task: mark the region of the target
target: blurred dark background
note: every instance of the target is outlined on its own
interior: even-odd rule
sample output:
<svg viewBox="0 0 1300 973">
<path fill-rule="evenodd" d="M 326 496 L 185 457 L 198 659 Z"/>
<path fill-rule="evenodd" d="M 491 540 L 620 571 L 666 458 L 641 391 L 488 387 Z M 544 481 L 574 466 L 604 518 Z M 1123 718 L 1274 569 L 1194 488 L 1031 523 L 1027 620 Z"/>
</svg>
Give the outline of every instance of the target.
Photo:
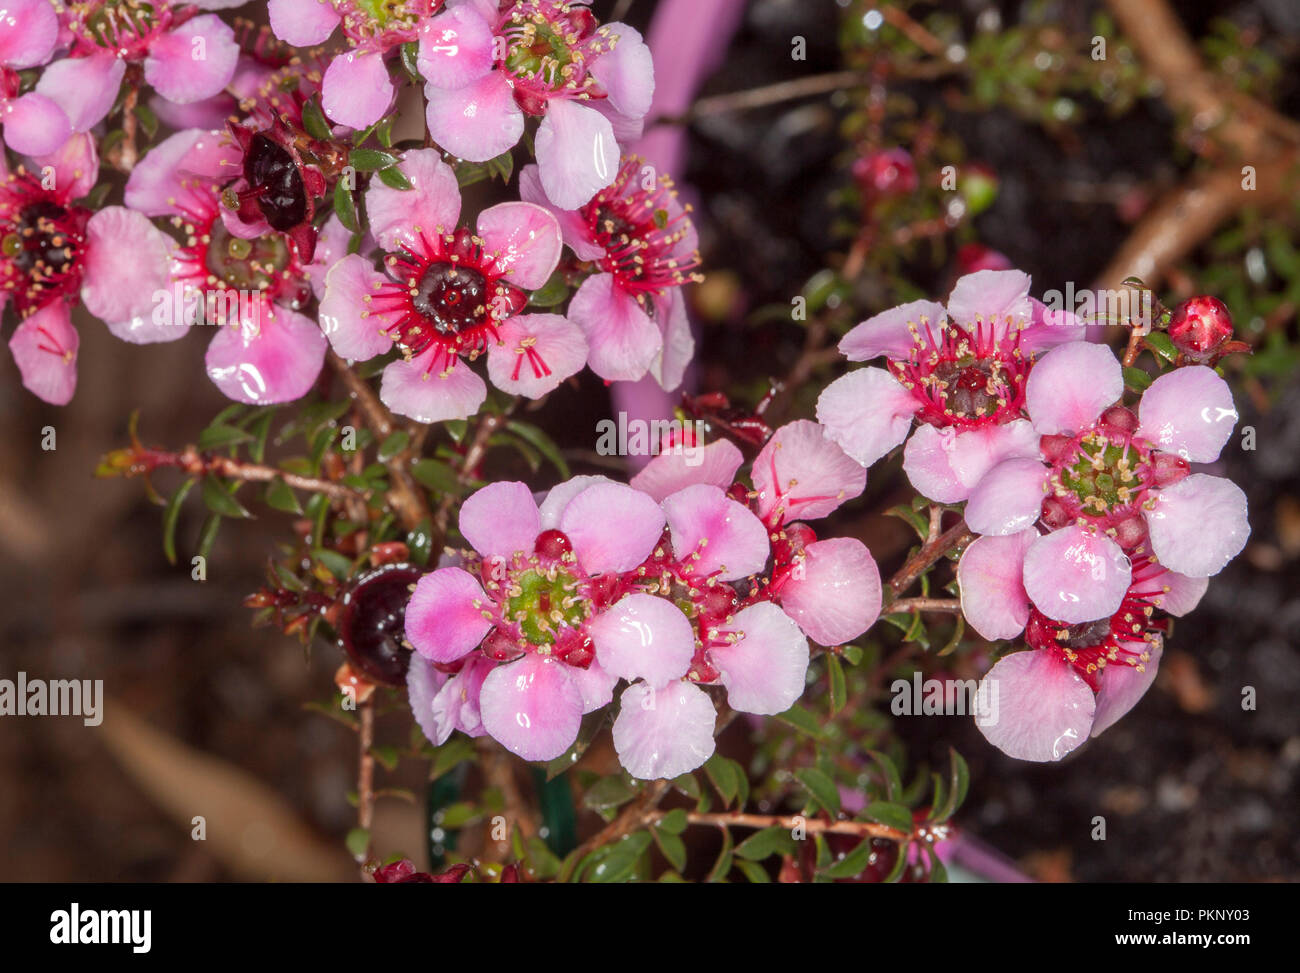
<svg viewBox="0 0 1300 973">
<path fill-rule="evenodd" d="M 118 342 L 94 321 L 82 320 L 78 395 L 64 410 L 44 407 L 22 389 L 10 357 L 0 355 L 0 676 L 103 679 L 108 702 L 104 726 L 92 729 L 75 719 L 0 718 L 0 824 L 4 880 L 178 881 L 354 877 L 341 840 L 354 821 L 355 735 L 303 705 L 329 698 L 339 652 L 319 643 L 310 653 L 272 630 L 252 630 L 240 599 L 255 588 L 289 519 L 270 512 L 224 528 L 208 561 L 206 583 L 193 582 L 185 552 L 203 516 L 192 503 L 181 515 L 181 563 L 171 568 L 161 552 L 160 508 L 148 503 L 138 482 L 92 480 L 98 456 L 125 443 L 129 413 L 139 408 L 142 440 L 174 447 L 189 442 L 226 402 L 202 376 L 202 339 L 139 348 Z M 1198 611 L 1178 623 L 1154 688 L 1128 717 L 1061 765 L 1032 766 L 1001 757 L 964 718 L 905 720 L 899 730 L 918 759 L 939 759 L 951 743 L 970 761 L 973 785 L 959 822 L 1038 879 L 1087 881 L 1292 880 L 1300 876 L 1300 650 L 1300 374 L 1283 369 L 1236 388 L 1243 424 L 1256 428 L 1257 450 L 1226 449 L 1218 469 L 1250 495 L 1253 538 L 1243 555 L 1214 580 Z M 690 127 L 689 166 L 678 178 L 696 196 L 707 283 L 696 291 L 701 388 L 752 389 L 793 366 L 803 337 L 790 323 L 754 323 L 756 309 L 789 302 L 847 241 L 836 227 L 845 214 L 835 201 L 853 154 L 840 131 L 844 101 L 825 97 L 703 118 Z M 1161 102 L 1147 97 L 1117 120 L 1098 110 L 1062 137 L 1003 108 L 945 116 L 950 131 L 999 174 L 999 198 L 965 230 L 1033 275 L 1035 293 L 1098 274 L 1133 227 L 1109 186 L 1163 186 L 1191 163 L 1174 148 L 1174 120 Z M 840 68 L 839 5 L 833 0 L 753 0 L 720 70 L 705 84 L 704 96 Z M 1181 3 L 1176 6 L 1189 32 L 1199 39 L 1219 17 L 1259 31 L 1285 67 L 1273 104 L 1296 118 L 1300 14 L 1287 0 Z M 833 527 L 865 537 L 886 573 L 903 560 L 910 537 L 898 522 L 869 513 L 906 486 L 895 464 L 874 469 L 867 496 L 843 510 Z M 576 389 L 563 389 L 533 418 L 576 455 L 591 448 L 591 428 L 608 410 L 608 390 L 586 373 Z M 396 798 L 379 802 L 376 851 L 420 854 L 424 844 L 421 808 Z M 1036 5 L 1072 32 L 1090 37 L 1092 4 L 951 3 L 940 5 L 967 22 L 994 7 L 1008 25 Z M 957 267 L 948 252 L 909 264 L 912 285 L 944 295 Z M 654 3 L 595 3 L 602 18 L 616 9 L 644 30 Z M 420 791 L 420 767 L 405 762 L 388 781 Z M 920 107 L 942 98 L 936 85 L 907 87 Z M 380 735 L 407 733 L 401 713 L 380 720 Z M 807 61 L 790 61 L 791 36 L 807 38 Z M 208 841 L 191 840 L 193 815 L 208 818 Z M 1297 345 L 1294 309 L 1281 323 L 1285 341 Z M 1092 818 L 1107 818 L 1107 840 L 1091 840 Z M 1209 246 L 1196 262 L 1239 260 Z M 1246 685 L 1257 690 L 1257 710 L 1241 708 Z M 40 449 L 46 426 L 57 431 L 57 449 Z M 790 409 L 806 416 L 810 399 L 796 398 Z M 180 746 L 222 763 L 203 766 Z"/>
</svg>

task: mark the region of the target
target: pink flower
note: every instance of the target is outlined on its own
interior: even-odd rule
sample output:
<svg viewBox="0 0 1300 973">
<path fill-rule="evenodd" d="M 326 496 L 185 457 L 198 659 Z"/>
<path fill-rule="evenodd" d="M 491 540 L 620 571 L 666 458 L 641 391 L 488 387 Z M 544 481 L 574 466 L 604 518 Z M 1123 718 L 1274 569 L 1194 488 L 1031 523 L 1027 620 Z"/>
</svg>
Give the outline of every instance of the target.
<svg viewBox="0 0 1300 973">
<path fill-rule="evenodd" d="M 63 108 L 40 89 L 20 95 L 21 81 L 18 71 L 47 64 L 59 43 L 59 23 L 53 7 L 47 0 L 9 0 L 0 11 L 0 125 L 4 126 L 4 142 L 16 151 L 28 155 L 42 155 L 56 151 L 71 134 L 72 126 Z"/>
<path fill-rule="evenodd" d="M 94 213 L 73 201 L 91 189 L 97 169 L 91 141 L 80 139 L 67 141 L 60 152 L 38 161 L 48 168 L 41 180 L 21 166 L 12 174 L 0 163 L 0 310 L 11 298 L 22 321 L 9 343 L 26 387 L 43 400 L 62 406 L 75 392 L 78 337 L 70 322 L 70 307 L 79 300 L 117 336 L 127 338 L 136 323 L 151 310 L 153 292 L 166 281 L 167 238 L 141 215 L 116 205 Z"/>
<path fill-rule="evenodd" d="M 1022 579 L 1030 569 L 1026 555 L 1035 532 L 1026 531 L 1016 535 L 980 538 L 964 552 L 959 568 L 963 610 L 974 629 L 989 639 L 1009 638 L 1024 630 L 1029 649 L 1004 656 L 985 676 L 980 692 L 985 708 L 977 724 L 988 740 L 1013 758 L 1037 761 L 1059 760 L 1091 736 L 1097 736 L 1133 707 L 1153 682 L 1161 653 L 1166 620 L 1152 618 L 1156 608 L 1178 617 L 1194 609 L 1209 582 L 1169 572 L 1144 551 L 1135 557 L 1132 579 L 1113 614 L 1080 623 L 1065 623 L 1044 612 Z"/>
<path fill-rule="evenodd" d="M 861 361 L 884 355 L 887 367 L 859 369 L 833 382 L 820 396 L 816 414 L 830 437 L 863 466 L 869 466 L 905 440 L 904 467 L 913 486 L 928 498 L 947 504 L 964 500 L 986 471 L 1005 458 L 1034 456 L 1038 441 L 1029 423 L 1021 418 L 1026 382 L 1036 354 L 1060 343 L 1081 340 L 1084 329 L 1070 312 L 1054 312 L 1028 296 L 1030 278 L 1022 272 L 984 270 L 958 279 L 946 307 L 931 301 L 917 301 L 888 310 L 856 326 L 838 345 L 849 360 Z M 908 440 L 915 419 L 920 425 Z"/>
<path fill-rule="evenodd" d="M 535 141 L 541 185 L 550 201 L 562 209 L 578 209 L 615 178 L 619 158 L 618 139 L 637 135 L 654 93 L 653 67 L 650 54 L 637 31 L 621 22 L 598 26 L 584 0 L 518 0 L 499 12 L 489 0 L 473 0 L 455 5 L 427 22 L 420 30 L 418 69 L 426 80 L 427 122 L 432 139 L 452 154 L 471 161 L 486 161 L 511 149 L 523 134 L 525 115 L 543 116 Z"/>
<path fill-rule="evenodd" d="M 268 11 L 272 29 L 279 38 L 296 47 L 310 47 L 324 43 L 339 26 L 351 49 L 334 57 L 323 77 L 322 106 L 329 118 L 356 130 L 365 129 L 380 119 L 391 106 L 395 90 L 384 59 L 389 52 L 418 38 L 420 28 L 441 5 L 441 0 L 398 0 L 377 4 L 363 0 L 269 0 Z"/>
<path fill-rule="evenodd" d="M 1098 543 L 1130 551 L 1147 542 L 1162 565 L 1190 576 L 1204 577 L 1218 573 L 1243 547 L 1249 534 L 1246 497 L 1239 487 L 1225 479 L 1198 473 L 1189 475 L 1189 464 L 1214 462 L 1231 434 L 1237 418 L 1229 386 L 1210 368 L 1198 365 L 1179 368 L 1159 376 L 1143 394 L 1137 414 L 1115 403 L 1123 394 L 1122 368 L 1112 352 L 1102 345 L 1076 344 L 1059 348 L 1042 357 L 1029 379 L 1025 399 L 1033 432 L 1042 437 L 1038 455 L 1009 459 L 992 468 L 971 492 L 965 516 L 973 531 L 1006 536 L 1041 520 L 1047 527 L 1081 524 L 1098 533 Z"/>
<path fill-rule="evenodd" d="M 484 380 L 459 360 L 487 353 L 489 374 L 496 385 L 509 393 L 539 397 L 582 368 L 587 358 L 587 345 L 579 328 L 561 316 L 552 314 L 521 315 L 529 290 L 543 286 L 557 265 L 562 244 L 559 226 L 548 211 L 528 203 L 503 203 L 485 210 L 478 218 L 477 233 L 457 226 L 461 203 L 455 176 L 435 149 L 407 152 L 399 166 L 415 188 L 408 191 L 393 190 L 376 180 L 365 194 L 371 232 L 386 254 L 381 260 L 387 275 L 375 271 L 370 261 L 357 255 L 346 256 L 327 274 L 320 321 L 334 349 L 348 359 L 364 360 L 386 351 L 396 342 L 405 357 L 386 367 L 380 396 L 392 410 L 428 423 L 474 415 L 487 394 Z"/>
<path fill-rule="evenodd" d="M 599 272 L 586 279 L 573 297 L 568 316 L 583 330 L 588 342 L 590 368 L 607 381 L 635 381 L 650 371 L 665 390 L 677 389 L 695 349 L 680 287 L 699 278 L 698 236 L 667 175 L 659 177 L 638 158 L 625 157 L 613 182 L 576 210 L 552 207 L 544 191 L 537 166 L 524 167 L 520 176 L 520 198 L 550 208 L 557 218 L 567 244 L 581 260 L 592 261 Z"/>
<path fill-rule="evenodd" d="M 223 133 L 189 130 L 175 134 L 154 147 L 134 169 L 126 186 L 125 201 L 133 210 L 150 217 L 167 216 L 183 234 L 183 242 L 171 247 L 170 276 L 150 293 L 153 313 L 135 321 L 125 338 L 136 341 L 172 340 L 183 335 L 188 326 L 210 324 L 218 327 L 204 359 L 209 377 L 227 397 L 254 405 L 293 401 L 309 391 L 323 366 L 327 343 L 318 325 L 297 310 L 311 300 L 311 266 L 300 261 L 298 249 L 288 237 L 271 229 L 251 241 L 232 234 L 223 220 L 222 186 L 238 175 L 239 150 Z M 338 239 L 339 228 L 326 224 L 324 237 L 328 242 L 315 254 L 318 263 L 337 258 L 347 243 Z"/>
</svg>

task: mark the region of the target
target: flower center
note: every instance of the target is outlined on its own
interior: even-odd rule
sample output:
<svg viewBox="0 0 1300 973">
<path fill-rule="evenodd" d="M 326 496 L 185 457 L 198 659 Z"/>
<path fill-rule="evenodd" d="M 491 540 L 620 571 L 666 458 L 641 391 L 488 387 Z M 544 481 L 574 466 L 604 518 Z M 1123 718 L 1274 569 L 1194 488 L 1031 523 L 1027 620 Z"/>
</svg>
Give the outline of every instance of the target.
<svg viewBox="0 0 1300 973">
<path fill-rule="evenodd" d="M 1058 498 L 1067 495 L 1080 506 L 1080 514 L 1104 516 L 1121 507 L 1126 507 L 1139 500 L 1148 483 L 1146 471 L 1150 450 L 1141 440 L 1112 437 L 1103 432 L 1094 430 L 1079 437 L 1072 457 L 1060 460 L 1052 476 L 1052 486 Z"/>
<path fill-rule="evenodd" d="M 1000 339 L 981 330 L 974 335 L 955 325 L 937 322 L 938 336 L 928 320 L 923 319 L 918 326 L 913 323 L 914 346 L 908 361 L 890 360 L 886 363 L 895 376 L 922 403 L 917 418 L 938 427 L 956 427 L 962 429 L 1006 423 L 1018 417 L 1024 402 L 1024 390 L 1029 367 L 1020 350 L 1018 332 L 1010 332 Z"/>
<path fill-rule="evenodd" d="M 14 197 L 0 198 L 0 257 L 8 266 L 0 278 L 14 295 L 17 309 L 22 316 L 58 297 L 74 295 L 80 284 L 81 270 L 80 256 L 85 242 L 84 231 L 90 213 L 78 206 L 66 207 L 50 198 L 39 198 L 32 200 L 32 196 L 50 196 L 29 179 L 11 182 L 7 188 L 17 191 Z M 0 190 L 0 197 L 10 195 Z"/>
<path fill-rule="evenodd" d="M 556 96 L 575 98 L 605 97 L 586 70 L 590 62 L 613 47 L 617 39 L 609 36 L 606 28 L 598 27 L 594 15 L 584 6 L 571 6 L 561 0 L 523 0 L 515 4 L 496 32 L 508 42 L 502 68 L 512 76 L 515 97 L 521 108 L 531 114 L 544 114 L 547 97 Z"/>
<path fill-rule="evenodd" d="M 250 240 L 234 237 L 218 219 L 209 230 L 209 242 L 206 249 L 206 264 L 217 285 L 244 291 L 265 291 L 271 289 L 290 262 L 289 248 L 283 239 L 275 235 L 269 235 Z"/>
<path fill-rule="evenodd" d="M 454 336 L 480 325 L 487 314 L 486 299 L 488 284 L 483 274 L 472 267 L 460 267 L 451 263 L 436 263 L 429 266 L 421 278 L 412 297 L 412 304 L 440 335 Z"/>
<path fill-rule="evenodd" d="M 89 0 L 85 2 L 68 4 L 68 27 L 75 39 L 74 46 L 79 49 L 76 53 L 92 53 L 98 50 L 110 50 L 129 60 L 137 60 L 147 55 L 149 44 L 158 34 L 170 27 L 175 19 L 168 5 L 144 0 Z"/>
<path fill-rule="evenodd" d="M 588 617 L 585 601 L 579 593 L 577 577 L 555 567 L 545 571 L 530 568 L 514 575 L 505 604 L 505 615 L 517 623 L 522 634 L 535 646 L 551 646 L 556 642 L 562 629 L 575 629 Z"/>
<path fill-rule="evenodd" d="M 421 20 L 433 12 L 431 0 L 333 0 L 333 5 L 342 15 L 343 30 L 354 43 L 383 35 L 390 32 L 398 36 L 398 40 L 409 39 L 402 35 L 417 28 Z"/>
<path fill-rule="evenodd" d="M 1142 590 L 1144 581 L 1136 579 L 1114 616 L 1094 621 L 1071 625 L 1056 621 L 1032 607 L 1026 627 L 1026 641 L 1032 649 L 1058 652 L 1094 690 L 1098 690 L 1101 671 L 1108 665 L 1122 665 L 1142 670 L 1149 660 L 1152 648 L 1160 642 L 1162 632 L 1167 626 L 1167 619 L 1153 620 L 1154 607 L 1149 599 L 1157 592 Z M 1149 560 L 1138 573 L 1151 567 Z"/>
<path fill-rule="evenodd" d="M 263 134 L 254 135 L 245 158 L 245 176 L 261 211 L 272 228 L 282 232 L 290 230 L 306 218 L 308 202 L 302 175 L 292 156 L 285 148 Z"/>
</svg>

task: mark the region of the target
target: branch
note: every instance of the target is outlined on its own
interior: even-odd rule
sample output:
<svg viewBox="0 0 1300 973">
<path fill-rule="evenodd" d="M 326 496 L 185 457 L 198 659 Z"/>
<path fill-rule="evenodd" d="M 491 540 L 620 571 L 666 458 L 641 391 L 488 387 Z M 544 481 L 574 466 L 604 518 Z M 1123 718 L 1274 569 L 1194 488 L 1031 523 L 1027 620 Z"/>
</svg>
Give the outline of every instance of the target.
<svg viewBox="0 0 1300 973">
<path fill-rule="evenodd" d="M 950 552 L 961 549 L 975 537 L 963 520 L 932 540 L 926 542 L 917 553 L 910 557 L 890 581 L 888 585 L 890 591 L 895 597 L 906 590 L 930 567 Z M 890 606 L 886 604 L 886 612 L 893 611 Z"/>
<path fill-rule="evenodd" d="M 836 821 L 796 815 L 763 815 L 738 812 L 719 812 L 713 813 L 687 812 L 688 825 L 708 825 L 725 828 L 736 827 L 759 830 L 775 826 L 790 830 L 801 828 L 808 834 L 828 833 L 853 835 L 865 838 L 882 838 L 897 842 L 909 840 L 912 836 L 887 826 L 871 822 L 848 820 Z M 670 812 L 656 811 L 647 817 L 645 823 L 652 823 L 666 816 Z"/>
<path fill-rule="evenodd" d="M 658 780 L 648 785 L 612 822 L 591 838 L 584 842 L 567 857 L 566 863 L 557 880 L 561 882 L 569 881 L 574 871 L 591 852 L 639 829 L 657 818 L 656 808 L 667 792 L 671 782 L 665 780 Z"/>
<path fill-rule="evenodd" d="M 960 614 L 962 610 L 960 601 L 955 599 L 945 599 L 922 597 L 896 600 L 887 606 L 887 613 L 892 614 L 898 613 L 927 612 L 951 614 Z"/>
</svg>

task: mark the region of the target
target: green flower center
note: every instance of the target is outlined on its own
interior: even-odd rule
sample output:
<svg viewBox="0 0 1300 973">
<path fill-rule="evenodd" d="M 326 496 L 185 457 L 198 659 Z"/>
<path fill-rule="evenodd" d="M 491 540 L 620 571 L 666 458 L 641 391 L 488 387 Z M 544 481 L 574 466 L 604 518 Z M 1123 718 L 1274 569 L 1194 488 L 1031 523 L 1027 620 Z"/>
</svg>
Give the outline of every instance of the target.
<svg viewBox="0 0 1300 973">
<path fill-rule="evenodd" d="M 1072 493 L 1079 501 L 1086 513 L 1105 514 L 1117 507 L 1126 506 L 1136 501 L 1146 481 L 1138 468 L 1146 463 L 1145 451 L 1133 442 L 1123 443 L 1111 442 L 1106 436 L 1093 433 L 1081 438 L 1074 460 L 1060 467 L 1057 479 L 1058 489 Z"/>
<path fill-rule="evenodd" d="M 271 288 L 275 279 L 288 266 L 290 253 L 285 241 L 277 233 L 251 240 L 234 237 L 218 219 L 212 225 L 206 257 L 207 269 L 226 287 L 244 291 L 264 291 Z"/>
<path fill-rule="evenodd" d="M 576 628 L 587 618 L 586 603 L 578 591 L 578 578 L 555 567 L 545 572 L 533 569 L 526 570 L 514 576 L 513 585 L 506 603 L 506 615 L 519 624 L 522 633 L 532 644 L 540 646 L 554 644 L 559 628 Z"/>
</svg>

